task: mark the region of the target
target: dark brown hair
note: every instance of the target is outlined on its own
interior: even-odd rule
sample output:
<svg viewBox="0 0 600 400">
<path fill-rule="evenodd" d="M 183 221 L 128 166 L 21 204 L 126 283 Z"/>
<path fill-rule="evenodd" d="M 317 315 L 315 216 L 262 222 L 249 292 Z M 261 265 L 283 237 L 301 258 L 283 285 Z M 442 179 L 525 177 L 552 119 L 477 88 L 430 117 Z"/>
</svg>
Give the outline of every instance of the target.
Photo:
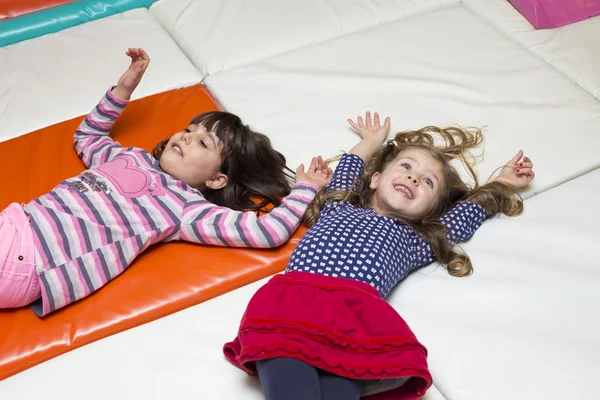
<svg viewBox="0 0 600 400">
<path fill-rule="evenodd" d="M 492 182 L 480 186 L 472 167 L 475 159 L 471 151 L 482 143 L 483 138 L 481 129 L 452 127 L 444 128 L 429 126 L 416 131 L 401 131 L 367 161 L 363 172 L 349 191 L 329 191 L 321 189 L 305 214 L 305 222 L 309 227 L 316 223 L 320 215 L 320 211 L 327 201 L 344 200 L 358 207 L 367 208 L 371 206 L 374 190 L 369 187 L 374 172 L 381 172 L 403 152 L 409 149 L 420 149 L 432 155 L 443 167 L 442 187 L 439 198 L 432 210 L 420 220 L 409 220 L 398 215 L 390 215 L 408 224 L 431 245 L 438 261 L 447 267 L 449 273 L 454 276 L 466 276 L 472 272 L 472 265 L 468 256 L 447 239 L 445 228 L 439 219 L 461 201 L 471 201 L 481 206 L 489 215 L 501 212 L 511 217 L 520 214 L 524 208 L 521 199 L 513 188 L 501 182 Z M 464 183 L 456 170 L 449 162 L 454 159 L 461 161 L 475 184 L 471 187 Z"/>
<path fill-rule="evenodd" d="M 214 111 L 201 114 L 195 117 L 189 124 L 203 125 L 207 131 L 213 132 L 222 143 L 220 172 L 228 176 L 227 185 L 220 189 L 205 188 L 202 193 L 208 201 L 220 206 L 224 206 L 236 210 L 242 210 L 265 211 L 265 207 L 271 204 L 277 207 L 281 202 L 281 198 L 289 194 L 293 180 L 293 172 L 286 165 L 286 160 L 284 156 L 273 148 L 268 137 L 263 134 L 251 130 L 248 125 L 244 125 L 239 117 L 227 112 Z M 168 139 L 158 143 L 151 154 L 159 161 Z"/>
</svg>

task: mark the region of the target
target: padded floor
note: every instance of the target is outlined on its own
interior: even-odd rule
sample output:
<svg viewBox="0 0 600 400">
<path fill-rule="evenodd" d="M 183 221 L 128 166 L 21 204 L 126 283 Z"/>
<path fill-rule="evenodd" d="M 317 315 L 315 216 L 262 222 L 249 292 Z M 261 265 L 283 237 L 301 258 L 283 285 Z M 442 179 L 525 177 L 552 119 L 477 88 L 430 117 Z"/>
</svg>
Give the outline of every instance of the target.
<svg viewBox="0 0 600 400">
<path fill-rule="evenodd" d="M 564 26 L 559 28 L 547 30 L 535 30 L 507 0 L 463 0 L 464 5 L 480 16 L 502 33 L 539 57 L 563 73 L 584 89 L 600 100 L 600 16 Z"/>
<path fill-rule="evenodd" d="M 466 279 L 451 278 L 441 268 L 429 267 L 412 275 L 397 288 L 390 299 L 429 349 L 433 378 L 445 397 L 432 388 L 425 400 L 463 400 L 596 398 L 594 371 L 599 371 L 598 326 L 594 305 L 599 304 L 596 254 L 600 172 L 585 173 L 600 166 L 600 105 L 589 93 L 598 96 L 596 18 L 538 35 L 517 12 L 517 20 L 505 0 L 438 0 L 373 2 L 367 0 L 302 2 L 302 9 L 284 1 L 254 1 L 254 16 L 243 1 L 162 0 L 149 12 L 136 10 L 0 50 L 0 141 L 85 113 L 126 66 L 125 46 L 148 47 L 153 62 L 137 93 L 139 97 L 200 82 L 204 76 L 227 110 L 239 113 L 253 127 L 268 133 L 292 166 L 312 155 L 315 149 L 327 156 L 348 148 L 357 141 L 344 122 L 370 108 L 392 116 L 394 130 L 438 124 L 488 125 L 485 162 L 478 169 L 483 178 L 522 147 L 535 161 L 538 177 L 526 197 L 551 189 L 527 201 L 523 217 L 489 221 L 465 248 L 474 260 L 476 274 Z M 261 283 L 255 283 L 191 308 L 76 349 L 0 382 L 1 399 L 81 399 L 137 399 L 262 398 L 257 383 L 224 361 L 221 344 L 233 337 L 247 301 Z M 0 314 L 0 378 L 87 343 L 210 298 L 282 269 L 287 258 L 260 252 L 239 253 L 252 272 L 238 270 L 240 259 L 224 265 L 221 250 L 171 243 L 148 252 L 125 275 L 86 301 L 55 314 L 55 323 L 42 326 L 29 310 Z M 76 160 L 30 169 L 28 161 L 49 152 L 56 135 L 70 139 L 76 121 L 46 130 L 43 135 L 23 135 L 24 145 L 13 149 L 14 155 L 26 148 L 28 157 L 0 159 L 2 207 L 10 200 L 26 200 L 52 187 L 60 176 L 77 167 Z M 155 129 L 173 128 L 190 104 L 170 110 L 164 124 L 143 121 L 150 136 L 126 134 L 136 145 L 153 146 Z M 176 266 L 166 276 L 154 267 L 166 257 Z M 161 307 L 158 314 L 146 307 L 148 298 Z M 192 297 L 164 291 L 164 284 Z M 154 288 L 131 294 L 129 287 Z M 557 188 L 552 187 L 576 177 L 582 177 Z M 72 154 L 65 146 L 59 154 Z M 294 240 L 283 251 L 292 251 Z"/>
<path fill-rule="evenodd" d="M 287 244 L 277 249 L 264 250 L 231 249 L 180 243 L 158 245 L 145 252 L 118 278 L 88 298 L 40 319 L 28 308 L 0 311 L 0 379 L 4 378 L 65 352 L 99 339 L 161 317 L 199 303 L 284 269 L 295 243 L 301 234 L 301 229 Z M 63 179 L 76 175 L 84 168 L 73 148 L 73 135 L 81 117 L 0 144 L 0 150 L 5 156 L 0 159 L 0 182 L 4 183 L 0 196 L 0 210 L 11 202 L 26 202 L 48 191 Z M 204 111 L 213 110 L 217 107 L 201 85 L 144 98 L 131 103 L 117 122 L 111 136 L 125 146 L 137 146 L 151 150 L 160 141 L 185 127 L 194 116 Z"/>
<path fill-rule="evenodd" d="M 53 7 L 54 7 L 73 2 L 74 0 L 3 0 L 0 4 L 0 20 L 17 17 L 23 15 Z"/>
<path fill-rule="evenodd" d="M 135 99 L 181 87 L 189 86 L 200 82 L 201 76 L 169 36 L 149 14 L 146 9 L 137 9 L 69 29 L 5 47 L 0 48 L 0 141 L 5 140 L 87 113 L 106 89 L 115 84 L 128 65 L 129 60 L 125 53 L 127 47 L 144 47 L 151 57 L 151 63 L 143 80 L 134 94 Z"/>
<path fill-rule="evenodd" d="M 257 378 L 250 377 L 230 364 L 222 354 L 222 344 L 233 338 L 247 302 L 254 293 L 266 280 L 262 280 L 238 289 L 202 304 L 153 322 L 91 344 L 37 366 L 0 383 L 0 398 L 34 399 L 42 396 L 48 400 L 75 400 L 81 398 L 81 393 L 86 393 L 86 400 L 176 399 L 181 400 L 213 399 L 224 400 L 264 400 Z M 433 386 L 422 400 L 447 400 Z M 43 380 L 44 386 L 28 384 Z M 64 385 L 64 376 L 69 376 L 69 385 Z"/>
<path fill-rule="evenodd" d="M 346 118 L 364 114 L 365 109 L 392 116 L 392 130 L 458 123 L 464 126 L 487 125 L 484 162 L 477 168 L 483 180 L 522 148 L 533 160 L 539 172 L 526 197 L 548 189 L 600 166 L 600 134 L 600 104 L 549 65 L 500 34 L 491 26 L 463 6 L 444 9 L 347 36 L 232 70 L 209 76 L 206 81 L 208 87 L 226 109 L 238 114 L 273 138 L 274 145 L 284 153 L 293 165 L 311 155 L 316 147 L 327 157 L 351 147 L 359 138 L 347 127 Z M 429 31 L 422 27 L 436 27 Z"/>
<path fill-rule="evenodd" d="M 254 0 L 250 2 L 243 0 L 218 1 L 210 0 L 162 0 L 151 6 L 151 13 L 178 43 L 189 58 L 203 74 L 208 75 L 250 63 L 267 57 L 284 53 L 375 26 L 459 3 L 459 0 L 402 0 L 382 1 L 360 0 Z"/>
<path fill-rule="evenodd" d="M 600 300 L 600 267 L 597 251 L 600 238 L 598 206 L 600 202 L 600 171 L 599 169 L 526 201 L 524 215 L 514 218 L 504 218 L 487 221 L 471 241 L 463 246 L 474 262 L 475 273 L 467 278 L 452 278 L 442 268 L 430 267 L 417 272 L 401 283 L 392 294 L 389 301 L 406 319 L 417 336 L 428 348 L 430 366 L 435 383 L 449 400 L 503 400 L 507 399 L 540 400 L 591 399 L 598 397 L 597 376 L 600 369 L 600 320 L 597 313 Z"/>
<path fill-rule="evenodd" d="M 600 300 L 598 266 L 595 248 L 600 239 L 596 209 L 600 201 L 600 169 L 526 201 L 526 214 L 516 218 L 504 218 L 487 221 L 471 242 L 464 246 L 475 263 L 475 274 L 467 278 L 451 278 L 440 267 L 432 266 L 414 273 L 395 290 L 390 299 L 429 350 L 429 362 L 436 386 L 430 390 L 424 400 L 500 400 L 511 399 L 536 400 L 593 399 L 596 393 L 595 376 L 600 366 L 600 349 L 597 338 L 600 333 L 600 322 L 594 316 Z M 221 349 L 224 342 L 234 337 L 246 304 L 265 279 L 223 295 L 197 306 L 83 347 L 9 378 L 0 384 L 0 397 L 32 399 L 42 395 L 49 400 L 76 400 L 89 387 L 85 398 L 127 400 L 132 398 L 159 399 L 176 397 L 183 400 L 204 398 L 225 399 L 262 399 L 257 381 L 225 362 Z M 69 376 L 69 385 L 64 385 L 64 376 Z M 45 382 L 42 386 L 30 382 Z"/>
</svg>

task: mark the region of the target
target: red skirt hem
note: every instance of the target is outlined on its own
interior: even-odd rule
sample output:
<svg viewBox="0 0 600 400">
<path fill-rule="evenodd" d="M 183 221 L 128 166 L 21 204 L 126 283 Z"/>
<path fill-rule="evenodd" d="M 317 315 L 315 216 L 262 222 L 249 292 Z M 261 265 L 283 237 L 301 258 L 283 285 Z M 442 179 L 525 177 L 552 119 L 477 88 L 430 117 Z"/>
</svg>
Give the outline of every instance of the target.
<svg viewBox="0 0 600 400">
<path fill-rule="evenodd" d="M 411 399 L 422 396 L 431 384 L 431 379 L 426 362 L 427 352 L 402 319 L 388 303 L 383 300 L 375 289 L 363 283 L 343 278 L 336 278 L 300 272 L 295 272 L 275 277 L 258 291 L 249 304 L 243 319 L 236 339 L 224 346 L 225 357 L 235 365 L 250 374 L 256 375 L 254 361 L 280 357 L 291 357 L 305 362 L 313 366 L 337 375 L 360 380 L 375 380 L 411 377 L 403 386 L 387 392 L 386 398 Z"/>
</svg>

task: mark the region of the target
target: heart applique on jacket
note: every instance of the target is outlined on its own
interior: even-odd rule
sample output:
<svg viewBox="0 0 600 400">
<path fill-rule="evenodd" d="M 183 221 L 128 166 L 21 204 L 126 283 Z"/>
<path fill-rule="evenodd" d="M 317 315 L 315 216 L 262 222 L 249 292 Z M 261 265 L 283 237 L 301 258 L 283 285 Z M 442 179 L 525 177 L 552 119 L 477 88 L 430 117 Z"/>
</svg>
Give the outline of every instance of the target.
<svg viewBox="0 0 600 400">
<path fill-rule="evenodd" d="M 127 157 L 118 157 L 97 167 L 97 170 L 104 174 L 108 178 L 115 188 L 121 195 L 132 198 L 144 196 L 148 191 L 151 185 L 152 181 L 151 175 L 146 171 L 136 166 L 134 162 Z"/>
</svg>

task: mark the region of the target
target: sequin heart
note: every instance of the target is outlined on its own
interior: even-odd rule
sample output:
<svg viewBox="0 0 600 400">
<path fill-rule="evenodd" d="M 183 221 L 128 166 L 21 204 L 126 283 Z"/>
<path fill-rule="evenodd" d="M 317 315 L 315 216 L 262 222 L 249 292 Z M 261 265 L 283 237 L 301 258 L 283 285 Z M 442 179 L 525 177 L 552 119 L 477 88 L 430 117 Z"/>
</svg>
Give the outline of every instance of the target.
<svg viewBox="0 0 600 400">
<path fill-rule="evenodd" d="M 119 157 L 99 166 L 97 169 L 105 175 L 110 181 L 118 192 L 124 196 L 135 198 L 145 195 L 149 188 L 151 183 L 151 177 L 147 172 L 134 165 L 134 162 L 127 157 Z"/>
</svg>

